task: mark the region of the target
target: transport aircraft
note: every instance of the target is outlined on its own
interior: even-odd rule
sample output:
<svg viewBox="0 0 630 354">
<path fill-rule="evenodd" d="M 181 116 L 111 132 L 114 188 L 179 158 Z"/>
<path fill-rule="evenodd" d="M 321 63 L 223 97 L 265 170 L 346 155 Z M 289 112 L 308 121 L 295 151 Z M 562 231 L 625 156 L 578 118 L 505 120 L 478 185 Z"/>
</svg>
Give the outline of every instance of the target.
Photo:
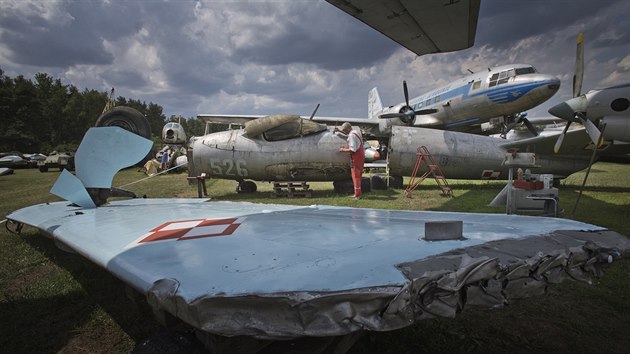
<svg viewBox="0 0 630 354">
<path fill-rule="evenodd" d="M 407 85 L 403 81 L 404 102 L 390 106 L 383 106 L 376 87 L 368 93 L 368 118 L 316 117 L 316 121 L 331 125 L 337 122 L 349 121 L 354 125 L 358 125 L 370 136 L 388 138 L 392 125 L 403 125 L 462 131 L 477 131 L 481 128 L 490 131 L 500 131 L 505 135 L 515 124 L 525 124 L 533 134 L 537 133 L 522 113 L 544 102 L 556 93 L 560 86 L 560 81 L 554 76 L 538 73 L 532 65 L 522 64 L 511 64 L 476 72 L 409 100 Z M 471 47 L 474 43 L 480 4 L 480 0 L 436 0 L 414 1 L 360 0 L 351 1 L 341 0 L 326 0 L 330 3 L 402 45 L 417 55 L 455 51 Z M 242 123 L 262 116 L 211 114 L 199 114 L 198 117 L 207 121 Z"/>
<path fill-rule="evenodd" d="M 560 86 L 560 80 L 553 76 L 538 73 L 533 66 L 525 64 L 515 64 L 490 68 L 486 71 L 474 73 L 409 100 L 407 84 L 403 82 L 405 102 L 384 108 L 377 89 L 373 88 L 368 95 L 368 118 L 314 117 L 315 121 L 328 124 L 334 124 L 347 121 L 362 128 L 367 134 L 377 137 L 389 137 L 392 125 L 399 125 L 461 131 L 500 131 L 504 134 L 510 131 L 517 124 L 525 124 L 535 136 L 536 131 L 523 112 L 545 102 L 557 92 Z M 247 115 L 199 114 L 198 118 L 208 122 L 242 123 L 262 116 Z"/>
</svg>

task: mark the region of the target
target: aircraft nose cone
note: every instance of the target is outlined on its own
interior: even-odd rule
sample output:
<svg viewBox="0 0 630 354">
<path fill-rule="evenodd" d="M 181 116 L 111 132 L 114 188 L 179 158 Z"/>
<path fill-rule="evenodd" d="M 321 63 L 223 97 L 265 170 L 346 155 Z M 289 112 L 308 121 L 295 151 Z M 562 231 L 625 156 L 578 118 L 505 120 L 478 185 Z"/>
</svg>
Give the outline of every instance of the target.
<svg viewBox="0 0 630 354">
<path fill-rule="evenodd" d="M 559 79 L 554 77 L 555 78 L 552 78 L 547 86 L 550 90 L 554 91 L 554 93 L 558 91 L 560 87 L 560 81 Z"/>
</svg>

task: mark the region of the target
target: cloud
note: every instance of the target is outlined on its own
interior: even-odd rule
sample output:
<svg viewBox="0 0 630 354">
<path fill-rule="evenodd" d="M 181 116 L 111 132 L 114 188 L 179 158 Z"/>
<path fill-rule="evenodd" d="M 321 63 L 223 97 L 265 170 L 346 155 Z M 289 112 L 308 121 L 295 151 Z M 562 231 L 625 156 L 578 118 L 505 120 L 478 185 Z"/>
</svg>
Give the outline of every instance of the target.
<svg viewBox="0 0 630 354">
<path fill-rule="evenodd" d="M 541 72 L 556 75 L 562 79 L 561 91 L 552 99 L 560 100 L 570 95 L 577 32 L 585 32 L 586 71 L 584 89 L 627 81 L 627 66 L 617 66 L 627 58 L 630 34 L 624 26 L 630 14 L 630 4 L 622 0 L 550 2 L 540 0 L 524 1 L 482 0 L 475 47 L 459 52 L 418 57 L 364 24 L 325 2 L 280 0 L 254 1 L 161 0 L 156 1 L 90 0 L 0 0 L 0 64 L 7 75 L 32 76 L 42 70 L 78 87 L 108 91 L 113 85 L 118 95 L 161 104 L 166 115 L 194 116 L 199 113 L 253 114 L 278 113 L 310 114 L 317 102 L 322 104 L 318 115 L 362 117 L 367 113 L 367 92 L 377 85 L 384 104 L 397 104 L 403 100 L 402 81 L 407 80 L 411 96 L 418 95 L 473 71 L 484 70 L 488 67 L 516 62 L 532 64 Z"/>
</svg>

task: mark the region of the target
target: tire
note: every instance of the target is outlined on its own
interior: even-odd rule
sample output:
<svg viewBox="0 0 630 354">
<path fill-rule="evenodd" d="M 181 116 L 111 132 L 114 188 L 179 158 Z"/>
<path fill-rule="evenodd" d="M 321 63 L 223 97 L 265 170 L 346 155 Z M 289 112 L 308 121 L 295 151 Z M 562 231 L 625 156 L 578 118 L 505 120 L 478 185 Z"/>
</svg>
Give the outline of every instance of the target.
<svg viewBox="0 0 630 354">
<path fill-rule="evenodd" d="M 378 190 L 386 190 L 389 183 L 389 188 L 394 189 L 403 189 L 403 178 L 399 176 L 390 176 L 389 178 L 384 174 L 375 174 L 371 176 L 371 184 L 373 189 Z"/>
<path fill-rule="evenodd" d="M 403 189 L 404 185 L 403 184 L 403 177 L 401 176 L 390 176 L 390 185 L 389 183 L 390 188 L 395 189 Z"/>
<path fill-rule="evenodd" d="M 375 174 L 371 176 L 371 185 L 372 189 L 377 190 L 386 190 L 387 188 L 387 178 L 385 175 L 379 174 Z"/>
<path fill-rule="evenodd" d="M 95 126 L 98 127 L 117 126 L 134 133 L 147 139 L 151 139 L 151 127 L 148 121 L 142 113 L 130 107 L 122 106 L 115 107 L 102 114 L 97 120 Z"/>
<path fill-rule="evenodd" d="M 341 180 L 337 181 L 334 181 L 333 184 L 335 193 L 340 194 L 353 194 L 354 192 L 354 188 L 352 182 L 352 180 Z"/>
<path fill-rule="evenodd" d="M 369 177 L 362 177 L 361 190 L 362 193 L 367 193 L 371 192 L 371 182 Z"/>
<path fill-rule="evenodd" d="M 151 140 L 152 133 L 150 124 L 144 115 L 135 109 L 124 106 L 119 106 L 111 109 L 101 115 L 97 120 L 95 126 L 98 127 L 103 127 L 116 126 L 124 129 L 147 139 Z M 136 166 L 141 167 L 148 161 L 152 159 L 153 153 L 151 150 Z"/>
<path fill-rule="evenodd" d="M 257 185 L 252 181 L 247 180 L 242 182 L 238 184 L 236 189 L 237 193 L 253 193 L 257 191 Z"/>
<path fill-rule="evenodd" d="M 334 181 L 333 184 L 335 193 L 340 194 L 354 194 L 354 187 L 353 183 L 351 179 L 347 180 Z M 362 180 L 361 189 L 362 193 L 367 193 L 371 191 L 370 181 L 370 177 L 363 177 Z"/>
</svg>

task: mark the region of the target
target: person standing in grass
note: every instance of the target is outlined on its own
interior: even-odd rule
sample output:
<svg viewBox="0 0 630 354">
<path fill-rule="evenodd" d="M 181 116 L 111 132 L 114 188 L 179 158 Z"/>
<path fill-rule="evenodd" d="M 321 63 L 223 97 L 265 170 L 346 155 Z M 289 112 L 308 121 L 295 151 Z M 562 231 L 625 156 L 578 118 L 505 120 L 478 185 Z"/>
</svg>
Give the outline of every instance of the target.
<svg viewBox="0 0 630 354">
<path fill-rule="evenodd" d="M 363 138 L 359 130 L 353 130 L 351 125 L 349 122 L 345 122 L 341 127 L 341 131 L 346 137 L 348 145 L 340 148 L 340 152 L 349 152 L 352 160 L 351 173 L 354 189 L 354 193 L 353 198 L 357 199 L 361 199 L 361 190 L 362 176 L 365 160 L 365 152 L 363 146 Z"/>
</svg>

